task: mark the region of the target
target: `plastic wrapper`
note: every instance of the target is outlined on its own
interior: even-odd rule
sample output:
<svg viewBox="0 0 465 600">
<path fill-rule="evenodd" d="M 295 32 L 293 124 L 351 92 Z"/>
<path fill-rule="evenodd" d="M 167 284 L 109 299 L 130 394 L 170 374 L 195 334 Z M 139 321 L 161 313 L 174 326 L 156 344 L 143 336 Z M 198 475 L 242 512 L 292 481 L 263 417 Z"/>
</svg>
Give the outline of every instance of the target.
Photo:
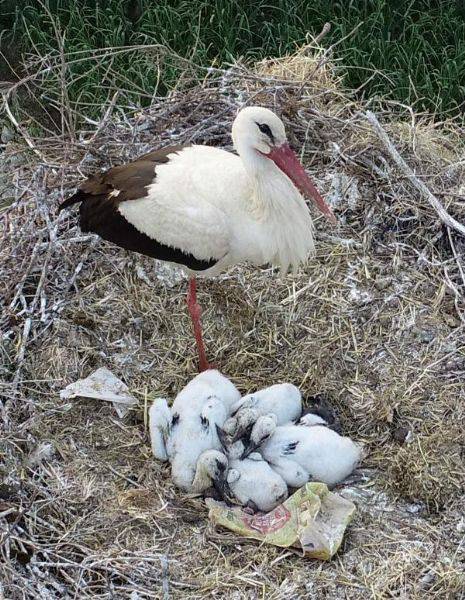
<svg viewBox="0 0 465 600">
<path fill-rule="evenodd" d="M 104 367 L 97 370 L 87 377 L 70 384 L 60 392 L 60 398 L 67 399 L 77 397 L 81 397 L 97 399 L 112 402 L 115 409 L 119 417 L 123 418 L 133 405 L 137 405 L 137 401 L 129 392 L 129 388 L 109 370 Z"/>
<path fill-rule="evenodd" d="M 311 482 L 298 490 L 282 504 L 269 513 L 248 514 L 239 507 L 229 507 L 212 499 L 206 499 L 209 510 L 209 517 L 211 521 L 244 536 L 282 547 L 295 547 L 302 551 L 303 556 L 328 561 L 338 550 L 342 542 L 345 531 L 355 512 L 356 508 L 353 503 L 329 491 L 325 483 Z"/>
</svg>

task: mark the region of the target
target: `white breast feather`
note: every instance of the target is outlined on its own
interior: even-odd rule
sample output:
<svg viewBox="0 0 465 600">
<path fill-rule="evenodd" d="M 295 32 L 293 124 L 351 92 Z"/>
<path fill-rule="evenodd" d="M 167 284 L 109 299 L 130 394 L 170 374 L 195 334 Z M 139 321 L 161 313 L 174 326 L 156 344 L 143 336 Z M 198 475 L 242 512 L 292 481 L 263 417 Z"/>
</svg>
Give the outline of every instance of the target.
<svg viewBox="0 0 465 600">
<path fill-rule="evenodd" d="M 221 261 L 218 267 L 208 270 L 207 274 L 213 274 L 235 263 L 246 262 L 259 265 L 270 263 L 276 265 L 285 273 L 291 265 L 294 269 L 314 252 L 313 225 L 306 203 L 290 180 L 270 160 L 266 178 L 254 183 L 248 175 L 240 158 L 234 154 L 209 146 L 191 146 L 171 156 L 168 163 L 157 166 L 155 182 L 149 188 L 147 198 L 122 202 L 119 206 L 120 213 L 140 231 L 161 243 L 181 250 L 203 260 L 215 259 Z"/>
</svg>

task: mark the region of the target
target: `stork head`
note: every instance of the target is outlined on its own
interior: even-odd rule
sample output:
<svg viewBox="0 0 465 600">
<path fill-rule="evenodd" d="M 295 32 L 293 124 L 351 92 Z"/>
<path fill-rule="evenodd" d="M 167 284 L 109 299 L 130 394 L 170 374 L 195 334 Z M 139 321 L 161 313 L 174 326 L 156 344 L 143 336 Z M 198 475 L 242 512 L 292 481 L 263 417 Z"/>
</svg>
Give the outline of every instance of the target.
<svg viewBox="0 0 465 600">
<path fill-rule="evenodd" d="M 302 165 L 288 143 L 283 122 L 277 115 L 267 108 L 251 106 L 243 109 L 238 113 L 232 127 L 232 134 L 234 145 L 239 154 L 246 160 L 250 153 L 255 153 L 270 160 L 291 180 L 301 193 L 307 196 L 314 202 L 321 212 L 327 216 L 334 225 L 337 221 L 333 213 L 320 194 L 311 180 L 307 175 Z"/>
<path fill-rule="evenodd" d="M 213 485 L 220 495 L 223 497 L 228 465 L 228 460 L 225 454 L 216 450 L 211 449 L 204 452 L 198 457 L 195 475 L 192 485 L 193 491 L 201 491 Z"/>
<path fill-rule="evenodd" d="M 277 416 L 271 413 L 266 415 L 259 417 L 253 427 L 248 441 L 245 445 L 243 453 L 241 458 L 245 458 L 251 453 L 258 449 L 264 443 L 271 438 L 277 427 Z"/>
</svg>

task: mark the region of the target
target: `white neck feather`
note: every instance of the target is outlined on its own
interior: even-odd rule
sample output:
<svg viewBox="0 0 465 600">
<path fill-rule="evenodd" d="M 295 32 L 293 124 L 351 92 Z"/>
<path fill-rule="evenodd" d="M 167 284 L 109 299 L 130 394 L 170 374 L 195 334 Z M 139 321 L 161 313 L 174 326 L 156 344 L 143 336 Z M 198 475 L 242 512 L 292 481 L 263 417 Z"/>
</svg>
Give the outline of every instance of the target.
<svg viewBox="0 0 465 600">
<path fill-rule="evenodd" d="M 262 155 L 253 148 L 239 141 L 236 146 L 246 171 L 252 183 L 252 196 L 245 207 L 255 220 L 269 223 L 270 262 L 280 267 L 282 274 L 286 273 L 290 266 L 296 271 L 299 264 L 305 261 L 314 251 L 313 222 L 308 208 L 301 194 L 291 181 L 275 164 L 272 160 Z"/>
</svg>

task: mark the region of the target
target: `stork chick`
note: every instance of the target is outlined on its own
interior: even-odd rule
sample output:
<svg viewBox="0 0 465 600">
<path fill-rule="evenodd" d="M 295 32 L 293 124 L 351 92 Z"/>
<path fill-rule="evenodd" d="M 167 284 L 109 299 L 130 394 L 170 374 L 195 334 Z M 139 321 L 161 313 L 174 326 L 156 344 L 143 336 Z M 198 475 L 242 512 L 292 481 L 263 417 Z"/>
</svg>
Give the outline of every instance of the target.
<svg viewBox="0 0 465 600">
<path fill-rule="evenodd" d="M 242 450 L 240 442 L 230 449 L 229 458 L 229 467 L 226 477 L 226 484 L 224 492 L 227 499 L 250 509 L 254 512 L 260 511 L 267 512 L 273 509 L 284 501 L 288 495 L 287 485 L 282 477 L 272 469 L 259 453 L 251 453 L 246 459 L 240 459 L 238 454 L 234 450 Z"/>
<path fill-rule="evenodd" d="M 273 385 L 253 393 L 244 396 L 232 405 L 231 411 L 232 417 L 245 409 L 254 409 L 260 417 L 271 413 L 276 415 L 277 419 L 277 424 L 280 425 L 291 422 L 300 417 L 302 410 L 302 399 L 300 390 L 295 385 L 288 383 L 282 383 Z"/>
<path fill-rule="evenodd" d="M 170 461 L 173 481 L 179 488 L 192 492 L 198 460 L 201 454 L 208 450 L 222 450 L 217 428 L 221 427 L 229 414 L 231 404 L 238 399 L 239 393 L 233 384 L 217 371 L 205 371 L 197 376 L 184 387 L 175 399 L 171 411 L 163 398 L 155 400 L 149 412 L 149 427 L 153 454 L 157 459 Z"/>
<path fill-rule="evenodd" d="M 350 439 L 342 436 L 327 427 L 317 425 L 310 427 L 295 425 L 277 426 L 275 416 L 265 416 L 258 419 L 252 430 L 250 441 L 243 455 L 258 450 L 263 457 L 285 480 L 288 485 L 299 487 L 293 479 L 295 473 L 290 473 L 289 469 L 291 461 L 295 463 L 303 470 L 303 476 L 307 475 L 307 481 L 311 478 L 325 483 L 329 486 L 333 486 L 343 480 L 355 469 L 361 458 L 361 449 Z"/>
</svg>

